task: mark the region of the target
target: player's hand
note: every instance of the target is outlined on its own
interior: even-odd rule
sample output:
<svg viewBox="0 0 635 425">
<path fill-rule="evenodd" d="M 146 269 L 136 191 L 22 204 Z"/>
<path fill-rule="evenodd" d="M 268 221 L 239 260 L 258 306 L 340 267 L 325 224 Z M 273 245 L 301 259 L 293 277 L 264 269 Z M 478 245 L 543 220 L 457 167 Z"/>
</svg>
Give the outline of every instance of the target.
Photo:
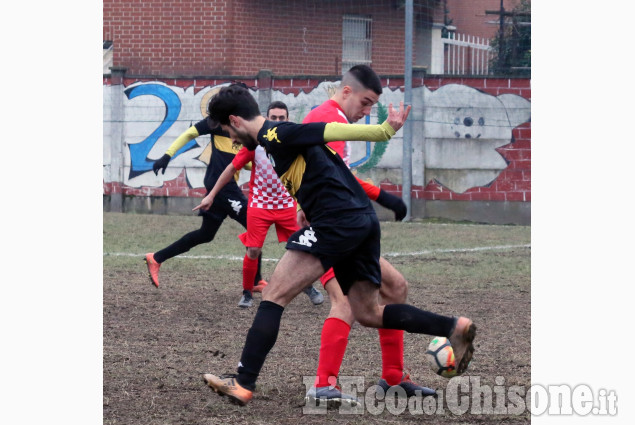
<svg viewBox="0 0 635 425">
<path fill-rule="evenodd" d="M 297 213 L 297 223 L 300 228 L 302 228 L 310 225 L 310 224 L 306 218 L 305 214 L 303 210 L 298 210 Z"/>
<path fill-rule="evenodd" d="M 404 104 L 401 100 L 399 106 L 399 111 L 394 110 L 392 103 L 389 104 L 388 111 L 388 116 L 387 121 L 390 126 L 397 132 L 404 124 L 409 114 L 411 109 L 411 105 L 408 105 L 404 110 Z"/>
<path fill-rule="evenodd" d="M 155 175 L 158 175 L 159 170 L 162 170 L 162 174 L 164 174 L 169 162 L 171 158 L 169 154 L 164 154 L 161 158 L 154 162 L 152 168 L 155 173 Z"/>
<path fill-rule="evenodd" d="M 209 210 L 209 209 L 213 203 L 214 199 L 214 196 L 212 196 L 211 191 L 208 195 L 203 198 L 201 202 L 198 206 L 194 207 L 192 211 L 202 210 L 205 211 Z"/>
<path fill-rule="evenodd" d="M 407 208 L 405 204 L 402 199 L 385 191 L 382 188 L 376 202 L 385 207 L 392 210 L 395 214 L 395 221 L 401 221 L 406 216 L 407 212 Z"/>
</svg>

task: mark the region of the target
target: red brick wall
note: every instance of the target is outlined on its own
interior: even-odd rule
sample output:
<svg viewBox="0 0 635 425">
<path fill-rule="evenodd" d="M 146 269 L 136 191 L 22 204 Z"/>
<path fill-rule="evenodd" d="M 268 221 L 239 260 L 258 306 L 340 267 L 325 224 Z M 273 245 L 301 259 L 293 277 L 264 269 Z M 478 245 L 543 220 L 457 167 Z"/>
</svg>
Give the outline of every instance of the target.
<svg viewBox="0 0 635 425">
<path fill-rule="evenodd" d="M 404 24 L 404 9 L 393 0 L 377 0 L 370 2 L 347 0 L 279 0 L 275 2 L 252 0 L 177 1 L 157 0 L 103 0 L 103 39 L 113 41 L 113 66 L 128 68 L 128 74 L 139 75 L 186 76 L 215 75 L 255 76 L 260 69 L 271 69 L 275 75 L 339 75 L 341 64 L 342 14 L 369 15 L 372 19 L 372 66 L 379 74 L 403 74 Z M 448 16 L 459 33 L 490 38 L 499 30 L 497 25 L 486 23 L 498 19 L 496 15 L 485 15 L 485 10 L 498 10 L 501 0 L 447 0 Z M 414 19 L 443 23 L 443 7 L 441 1 L 436 9 L 416 6 Z M 511 10 L 520 0 L 504 0 L 505 10 Z"/>
<path fill-rule="evenodd" d="M 299 1 L 293 0 L 281 0 L 274 2 L 249 0 L 219 1 L 103 0 L 104 40 L 113 40 L 113 66 L 126 68 L 129 75 L 185 76 L 216 75 L 255 76 L 260 69 L 271 69 L 275 75 L 340 75 L 342 44 L 342 15 L 347 14 L 369 15 L 372 19 L 372 66 L 379 74 L 403 74 L 404 24 L 404 9 L 396 7 L 392 0 L 365 2 L 350 0 Z"/>
<path fill-rule="evenodd" d="M 129 68 L 127 72 L 138 75 L 223 75 L 231 72 L 224 58 L 230 45 L 228 24 L 224 19 L 234 2 L 230 0 L 211 1 L 191 0 L 183 2 L 155 0 L 103 0 L 103 24 L 104 40 L 113 40 L 113 65 Z"/>
</svg>

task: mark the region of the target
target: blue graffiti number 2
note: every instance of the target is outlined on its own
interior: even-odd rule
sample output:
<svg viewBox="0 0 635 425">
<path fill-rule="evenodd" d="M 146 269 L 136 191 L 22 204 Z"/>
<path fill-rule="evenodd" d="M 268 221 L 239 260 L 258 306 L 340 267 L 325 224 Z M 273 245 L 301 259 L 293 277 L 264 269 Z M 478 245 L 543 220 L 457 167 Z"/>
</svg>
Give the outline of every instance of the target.
<svg viewBox="0 0 635 425">
<path fill-rule="evenodd" d="M 130 178 L 137 176 L 151 170 L 154 160 L 149 159 L 148 155 L 151 150 L 160 137 L 175 123 L 181 111 L 181 101 L 174 91 L 167 87 L 159 84 L 144 84 L 126 89 L 124 92 L 130 100 L 136 97 L 146 95 L 156 96 L 164 102 L 166 109 L 164 118 L 160 125 L 145 139 L 139 143 L 128 145 L 131 159 Z M 197 145 L 196 140 L 192 140 L 176 152 L 173 158 Z"/>
</svg>

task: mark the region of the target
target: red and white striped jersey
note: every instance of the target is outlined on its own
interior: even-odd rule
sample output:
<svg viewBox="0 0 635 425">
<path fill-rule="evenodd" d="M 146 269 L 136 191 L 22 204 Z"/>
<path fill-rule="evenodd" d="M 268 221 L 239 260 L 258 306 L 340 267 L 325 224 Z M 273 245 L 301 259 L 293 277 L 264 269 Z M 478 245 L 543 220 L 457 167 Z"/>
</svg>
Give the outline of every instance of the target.
<svg viewBox="0 0 635 425">
<path fill-rule="evenodd" d="M 252 152 L 243 147 L 236 155 L 232 163 L 236 169 L 240 169 L 251 161 L 253 165 L 249 184 L 250 192 L 248 206 L 251 207 L 265 209 L 279 209 L 295 207 L 295 200 L 287 191 L 277 175 L 270 162 L 263 147 L 259 146 Z"/>
</svg>

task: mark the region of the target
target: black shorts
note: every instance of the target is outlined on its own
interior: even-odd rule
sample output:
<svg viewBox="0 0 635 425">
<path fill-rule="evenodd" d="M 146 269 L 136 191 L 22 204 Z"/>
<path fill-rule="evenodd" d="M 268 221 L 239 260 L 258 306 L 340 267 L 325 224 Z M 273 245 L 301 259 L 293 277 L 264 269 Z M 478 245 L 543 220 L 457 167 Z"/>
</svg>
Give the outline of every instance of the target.
<svg viewBox="0 0 635 425">
<path fill-rule="evenodd" d="M 381 281 L 381 271 L 379 262 L 381 229 L 376 214 L 350 214 L 340 217 L 321 220 L 299 230 L 290 237 L 286 245 L 287 249 L 307 252 L 317 257 L 326 271 L 332 267 L 344 294 L 347 294 L 354 281 L 368 280 L 380 287 Z"/>
<path fill-rule="evenodd" d="M 210 208 L 206 211 L 200 210 L 198 215 L 218 221 L 219 226 L 226 217 L 229 217 L 235 220 L 245 228 L 247 227 L 247 200 L 241 190 L 236 187 L 236 189 L 228 188 L 220 191 L 214 199 L 214 201 Z"/>
</svg>

